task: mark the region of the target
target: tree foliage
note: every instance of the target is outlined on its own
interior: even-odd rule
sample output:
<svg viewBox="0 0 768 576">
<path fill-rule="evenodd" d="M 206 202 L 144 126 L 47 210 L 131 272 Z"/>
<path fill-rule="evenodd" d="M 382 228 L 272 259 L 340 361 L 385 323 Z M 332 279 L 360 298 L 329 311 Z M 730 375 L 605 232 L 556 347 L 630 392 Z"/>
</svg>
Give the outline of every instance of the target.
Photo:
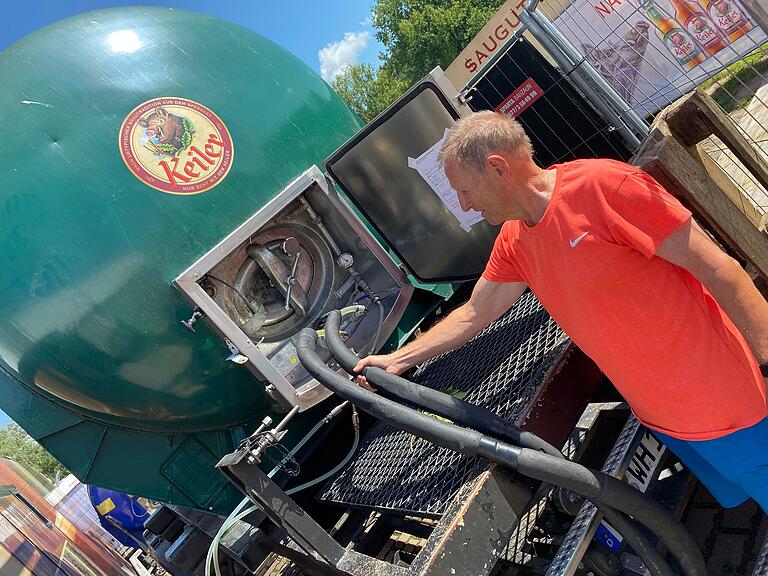
<svg viewBox="0 0 768 576">
<path fill-rule="evenodd" d="M 385 47 L 383 66 L 397 71 L 397 75 L 410 85 L 416 82 L 438 64 L 445 69 L 492 17 L 504 0 L 377 0 L 373 8 L 373 26 L 376 30 L 376 37 Z"/>
<path fill-rule="evenodd" d="M 345 69 L 333 82 L 333 87 L 366 123 L 367 123 L 437 65 L 445 69 L 490 19 L 502 4 L 504 0 L 376 0 L 373 9 L 373 25 L 376 37 L 386 49 L 379 55 L 382 65 L 377 69 L 368 64 L 356 64 Z"/>
<path fill-rule="evenodd" d="M 44 475 L 50 480 L 54 480 L 58 470 L 63 476 L 70 472 L 20 427 L 14 423 L 9 423 L 0 427 L 0 456 L 9 458 L 21 464 L 28 466 Z"/>
<path fill-rule="evenodd" d="M 391 74 L 387 68 L 376 69 L 369 64 L 356 64 L 346 68 L 333 80 L 332 85 L 335 90 L 364 122 L 368 123 L 380 112 L 407 90 L 409 86 L 408 82 Z"/>
</svg>

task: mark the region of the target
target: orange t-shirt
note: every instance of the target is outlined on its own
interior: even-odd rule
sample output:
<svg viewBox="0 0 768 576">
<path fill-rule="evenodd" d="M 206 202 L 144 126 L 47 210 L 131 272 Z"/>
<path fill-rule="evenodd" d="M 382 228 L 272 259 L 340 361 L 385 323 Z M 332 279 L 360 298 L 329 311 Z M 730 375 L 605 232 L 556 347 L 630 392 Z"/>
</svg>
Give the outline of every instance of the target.
<svg viewBox="0 0 768 576">
<path fill-rule="evenodd" d="M 504 223 L 483 276 L 493 282 L 525 282 L 571 339 L 595 361 L 629 403 L 638 419 L 650 428 L 683 440 L 702 440 L 716 438 L 754 424 L 768 415 L 765 388 L 758 364 L 741 334 L 702 284 L 687 271 L 654 255 L 667 236 L 691 217 L 691 213 L 644 171 L 612 160 L 581 160 L 554 166 L 557 170 L 556 184 L 544 216 L 533 228 L 518 220 Z"/>
</svg>

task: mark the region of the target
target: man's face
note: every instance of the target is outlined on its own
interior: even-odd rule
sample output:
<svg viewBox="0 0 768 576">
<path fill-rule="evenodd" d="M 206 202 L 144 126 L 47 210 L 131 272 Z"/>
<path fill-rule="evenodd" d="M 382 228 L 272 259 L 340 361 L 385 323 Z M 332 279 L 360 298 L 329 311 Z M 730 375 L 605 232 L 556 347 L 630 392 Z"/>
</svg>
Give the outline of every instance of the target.
<svg viewBox="0 0 768 576">
<path fill-rule="evenodd" d="M 477 170 L 463 165 L 454 160 L 447 160 L 445 167 L 446 175 L 452 187 L 456 190 L 460 205 L 463 211 L 475 210 L 481 212 L 485 220 L 494 225 L 503 223 L 506 219 L 506 208 L 503 194 L 494 178 L 487 175 L 485 170 Z"/>
</svg>

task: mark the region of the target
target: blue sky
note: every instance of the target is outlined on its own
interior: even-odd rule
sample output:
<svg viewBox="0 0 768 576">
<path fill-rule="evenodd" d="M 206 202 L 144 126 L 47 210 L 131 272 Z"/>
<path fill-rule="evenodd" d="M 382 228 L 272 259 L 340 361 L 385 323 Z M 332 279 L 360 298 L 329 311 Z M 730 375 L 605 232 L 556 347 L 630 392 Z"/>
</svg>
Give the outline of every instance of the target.
<svg viewBox="0 0 768 576">
<path fill-rule="evenodd" d="M 202 12 L 234 22 L 258 32 L 291 51 L 329 80 L 346 64 L 359 62 L 378 63 L 378 54 L 382 47 L 375 39 L 370 23 L 372 0 L 165 0 L 161 1 L 149 0 L 126 1 L 116 0 L 0 0 L 0 51 L 31 32 L 57 20 L 83 12 L 108 7 L 138 5 L 167 6 Z"/>
<path fill-rule="evenodd" d="M 371 0 L 188 0 L 140 1 L 100 0 L 0 0 L 0 50 L 38 29 L 57 20 L 87 11 L 109 7 L 137 5 L 167 6 L 202 12 L 234 22 L 260 33 L 292 52 L 329 80 L 346 64 L 365 62 L 376 65 L 382 47 L 375 39 L 371 24 Z M 8 421 L 8 417 L 0 410 L 0 426 Z"/>
</svg>

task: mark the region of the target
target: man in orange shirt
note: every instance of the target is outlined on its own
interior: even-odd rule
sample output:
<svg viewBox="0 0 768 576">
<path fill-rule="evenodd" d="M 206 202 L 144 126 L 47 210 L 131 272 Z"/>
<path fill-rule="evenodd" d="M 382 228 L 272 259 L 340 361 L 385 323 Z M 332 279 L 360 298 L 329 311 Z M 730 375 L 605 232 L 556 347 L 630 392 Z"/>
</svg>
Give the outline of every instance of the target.
<svg viewBox="0 0 768 576">
<path fill-rule="evenodd" d="M 477 209 L 492 224 L 504 223 L 482 277 L 475 287 L 470 300 L 417 340 L 391 354 L 367 357 L 356 366 L 377 365 L 397 374 L 417 364 L 463 344 L 506 311 L 529 287 L 571 339 L 596 362 L 627 400 L 636 416 L 676 453 L 726 507 L 736 506 L 751 496 L 768 512 L 768 411 L 765 382 L 768 371 L 768 304 L 738 263 L 721 251 L 691 218 L 691 213 L 649 176 L 633 166 L 610 160 L 579 160 L 542 169 L 533 162 L 530 141 L 518 122 L 493 112 L 480 112 L 459 121 L 446 139 L 440 157 L 464 210 Z"/>
</svg>

